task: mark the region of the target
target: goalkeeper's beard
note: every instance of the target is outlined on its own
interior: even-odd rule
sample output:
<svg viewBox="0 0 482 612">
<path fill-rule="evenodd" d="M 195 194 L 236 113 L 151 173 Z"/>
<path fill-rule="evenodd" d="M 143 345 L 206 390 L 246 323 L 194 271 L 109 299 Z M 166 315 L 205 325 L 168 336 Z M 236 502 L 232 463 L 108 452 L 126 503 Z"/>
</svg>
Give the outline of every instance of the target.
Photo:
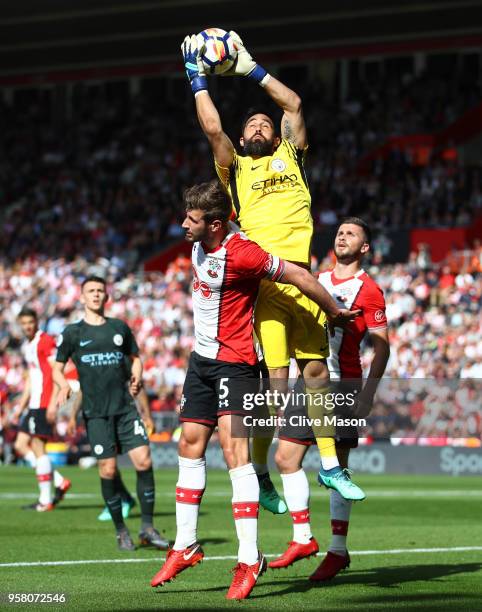
<svg viewBox="0 0 482 612">
<path fill-rule="evenodd" d="M 253 157 L 262 157 L 272 155 L 273 150 L 274 146 L 274 139 L 269 140 L 263 139 L 258 140 L 254 141 L 252 139 L 245 142 L 243 149 L 245 155 Z"/>
</svg>

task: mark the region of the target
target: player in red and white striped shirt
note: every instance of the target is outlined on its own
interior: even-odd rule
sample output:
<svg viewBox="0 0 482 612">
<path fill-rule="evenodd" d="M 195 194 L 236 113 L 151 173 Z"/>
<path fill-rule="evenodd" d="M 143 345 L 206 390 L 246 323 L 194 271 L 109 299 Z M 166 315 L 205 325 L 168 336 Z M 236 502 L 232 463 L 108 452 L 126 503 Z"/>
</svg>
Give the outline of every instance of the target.
<svg viewBox="0 0 482 612">
<path fill-rule="evenodd" d="M 60 501 L 71 486 L 71 482 L 60 474 L 57 470 L 53 470 L 50 459 L 46 451 L 45 444 L 53 435 L 53 427 L 49 420 L 49 407 L 54 405 L 56 393 L 52 375 L 52 362 L 55 357 L 55 341 L 51 336 L 39 329 L 37 313 L 30 308 L 23 308 L 19 314 L 18 319 L 26 339 L 22 347 L 22 353 L 28 369 L 25 388 L 15 413 L 14 420 L 28 407 L 28 411 L 20 421 L 15 447 L 16 452 L 22 456 L 35 468 L 39 487 L 39 499 L 37 503 L 25 507 L 25 509 L 32 509 L 40 512 L 52 510 L 55 504 Z M 55 497 L 52 490 L 52 479 L 54 481 Z"/>
<path fill-rule="evenodd" d="M 385 370 L 389 355 L 389 344 L 383 292 L 361 267 L 362 259 L 369 249 L 370 229 L 364 221 L 355 217 L 350 217 L 341 222 L 336 235 L 334 247 L 336 262 L 334 269 L 320 274 L 319 281 L 339 305 L 362 313 L 344 329 L 336 329 L 334 335 L 330 337 L 330 355 L 328 359 L 330 379 L 346 385 L 339 390 L 359 391 L 353 416 L 362 417 L 368 416 L 379 381 Z M 300 430 L 296 435 L 281 431 L 276 460 L 282 476 L 285 498 L 293 520 L 293 540 L 283 555 L 268 565 L 273 568 L 282 568 L 318 552 L 318 545 L 311 532 L 309 513 L 309 486 L 302 464 L 305 453 L 314 440 L 310 432 Z M 320 565 L 309 579 L 313 581 L 329 580 L 350 564 L 350 558 L 346 548 L 346 539 L 352 502 L 344 498 L 335 490 L 330 490 L 331 523 L 333 538 L 327 554 Z M 358 434 L 356 428 L 347 428 L 335 443 L 340 467 L 347 469 L 350 449 L 358 445 Z M 360 345 L 367 332 L 374 347 L 374 356 L 367 379 L 363 382 L 360 355 Z"/>
<path fill-rule="evenodd" d="M 307 270 L 268 253 L 241 233 L 235 225 L 229 221 L 232 209 L 231 199 L 218 180 L 193 187 L 185 192 L 186 218 L 183 224 L 188 242 L 193 242 L 192 261 L 194 275 L 193 288 L 193 304 L 195 331 L 195 348 L 191 356 L 184 386 L 181 407 L 182 434 L 179 443 L 179 475 L 176 490 L 176 511 L 177 533 L 174 547 L 168 554 L 164 565 L 151 581 L 151 586 L 160 586 L 203 559 L 203 552 L 197 540 L 197 519 L 206 481 L 205 450 L 216 424 L 233 488 L 232 507 L 239 542 L 238 559 L 232 583 L 227 595 L 227 599 L 243 599 L 247 597 L 266 567 L 266 560 L 257 548 L 257 521 L 259 506 L 259 482 L 249 456 L 248 430 L 243 426 L 242 418 L 246 415 L 243 398 L 248 390 L 259 391 L 260 371 L 253 340 L 253 311 L 261 279 L 293 284 L 325 310 L 333 323 L 344 325 L 355 318 L 356 313 L 339 306 Z"/>
</svg>

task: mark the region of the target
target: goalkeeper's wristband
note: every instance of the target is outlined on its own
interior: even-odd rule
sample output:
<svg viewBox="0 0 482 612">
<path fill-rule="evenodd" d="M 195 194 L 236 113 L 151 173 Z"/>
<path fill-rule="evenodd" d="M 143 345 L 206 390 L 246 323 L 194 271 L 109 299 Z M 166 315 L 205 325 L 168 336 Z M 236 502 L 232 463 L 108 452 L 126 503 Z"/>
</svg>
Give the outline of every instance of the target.
<svg viewBox="0 0 482 612">
<path fill-rule="evenodd" d="M 203 90 L 208 90 L 207 79 L 205 76 L 200 76 L 198 75 L 191 80 L 190 83 L 193 94 L 197 94 L 199 92 Z"/>
<path fill-rule="evenodd" d="M 269 73 L 262 67 L 257 64 L 254 68 L 247 76 L 255 80 L 259 84 L 264 87 L 267 83 L 269 81 L 270 77 Z"/>
</svg>

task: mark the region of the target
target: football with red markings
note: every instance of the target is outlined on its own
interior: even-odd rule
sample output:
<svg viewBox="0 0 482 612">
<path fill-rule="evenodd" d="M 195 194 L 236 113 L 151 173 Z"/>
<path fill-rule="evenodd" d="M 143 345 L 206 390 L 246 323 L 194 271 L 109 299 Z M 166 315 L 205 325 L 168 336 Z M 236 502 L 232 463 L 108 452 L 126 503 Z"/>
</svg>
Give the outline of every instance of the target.
<svg viewBox="0 0 482 612">
<path fill-rule="evenodd" d="M 222 74 L 231 68 L 236 59 L 237 53 L 234 43 L 230 33 L 220 28 L 206 28 L 198 34 L 198 39 L 201 51 L 201 58 L 206 74 Z"/>
</svg>

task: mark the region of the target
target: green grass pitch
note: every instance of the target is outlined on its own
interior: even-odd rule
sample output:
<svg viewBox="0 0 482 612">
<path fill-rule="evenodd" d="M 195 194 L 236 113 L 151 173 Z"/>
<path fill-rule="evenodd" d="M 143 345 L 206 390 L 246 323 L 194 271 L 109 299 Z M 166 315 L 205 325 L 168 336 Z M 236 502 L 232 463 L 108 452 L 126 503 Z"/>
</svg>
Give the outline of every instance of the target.
<svg viewBox="0 0 482 612">
<path fill-rule="evenodd" d="M 0 610 L 62 609 L 96 611 L 145 610 L 199 610 L 218 609 L 358 611 L 377 610 L 482 610 L 482 484 L 480 479 L 418 476 L 358 476 L 356 480 L 366 489 L 367 500 L 354 506 L 350 525 L 349 548 L 352 553 L 351 567 L 324 586 L 313 587 L 306 579 L 320 559 L 303 560 L 288 570 L 268 571 L 260 580 L 249 599 L 243 602 L 228 602 L 224 598 L 231 579 L 230 569 L 236 564 L 232 557 L 236 554 L 235 532 L 230 507 L 231 489 L 227 472 L 208 471 L 208 484 L 201 508 L 199 537 L 208 560 L 182 574 L 173 582 L 156 590 L 149 586 L 150 579 L 159 568 L 164 554 L 148 548 L 125 554 L 117 551 L 112 524 L 98 522 L 96 518 L 102 506 L 96 469 L 84 470 L 69 467 L 61 470 L 73 480 L 72 492 L 55 511 L 44 514 L 19 510 L 21 505 L 35 500 L 36 483 L 33 471 L 27 468 L 0 467 L 0 592 L 66 592 L 69 602 L 53 606 L 28 604 L 24 606 L 0 603 Z M 157 470 L 156 526 L 172 539 L 175 533 L 174 491 L 176 470 Z M 267 554 L 281 553 L 291 538 L 290 516 L 274 516 L 261 509 L 259 528 L 261 550 Z M 311 513 L 313 532 L 324 552 L 330 537 L 328 493 L 314 485 L 314 475 L 310 474 L 312 489 Z M 128 521 L 132 536 L 138 535 L 139 515 L 137 506 Z M 135 491 L 135 472 L 126 468 L 124 478 L 131 490 Z M 53 561 L 73 561 L 64 565 L 8 565 Z M 105 563 L 76 563 L 87 560 L 105 560 Z M 441 549 L 450 550 L 417 552 L 416 549 Z M 276 474 L 274 483 L 281 489 L 280 479 Z"/>
</svg>

